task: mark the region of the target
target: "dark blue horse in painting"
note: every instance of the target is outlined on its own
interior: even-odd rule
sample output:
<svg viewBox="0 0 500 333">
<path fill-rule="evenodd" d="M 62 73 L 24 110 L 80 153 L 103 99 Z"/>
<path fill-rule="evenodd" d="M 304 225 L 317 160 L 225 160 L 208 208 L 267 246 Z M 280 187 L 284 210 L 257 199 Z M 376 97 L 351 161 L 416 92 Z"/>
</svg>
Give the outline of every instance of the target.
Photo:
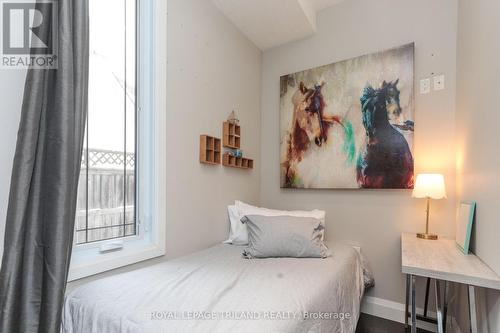
<svg viewBox="0 0 500 333">
<path fill-rule="evenodd" d="M 362 108 L 362 121 L 366 131 L 367 141 L 365 146 L 360 153 L 357 164 L 357 182 L 361 188 L 383 188 L 404 189 L 413 188 L 414 182 L 414 163 L 411 151 L 405 138 L 389 121 L 388 112 L 401 114 L 399 96 L 400 92 L 397 88 L 398 79 L 394 82 L 383 82 L 380 89 L 375 89 L 371 86 L 366 86 L 360 99 Z M 406 127 L 413 129 L 413 122 Z"/>
</svg>

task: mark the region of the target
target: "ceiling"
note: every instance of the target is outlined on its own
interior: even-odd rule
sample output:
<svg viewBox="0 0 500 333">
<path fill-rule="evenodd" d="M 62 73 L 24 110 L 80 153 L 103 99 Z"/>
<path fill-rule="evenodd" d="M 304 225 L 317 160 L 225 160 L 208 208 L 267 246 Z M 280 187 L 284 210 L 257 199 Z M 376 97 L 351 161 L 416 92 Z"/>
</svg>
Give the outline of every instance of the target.
<svg viewBox="0 0 500 333">
<path fill-rule="evenodd" d="M 216 5 L 238 28 L 243 33 L 258 46 L 262 51 L 281 44 L 300 39 L 314 34 L 316 30 L 316 13 L 321 10 L 334 5 L 345 0 L 213 0 Z"/>
</svg>

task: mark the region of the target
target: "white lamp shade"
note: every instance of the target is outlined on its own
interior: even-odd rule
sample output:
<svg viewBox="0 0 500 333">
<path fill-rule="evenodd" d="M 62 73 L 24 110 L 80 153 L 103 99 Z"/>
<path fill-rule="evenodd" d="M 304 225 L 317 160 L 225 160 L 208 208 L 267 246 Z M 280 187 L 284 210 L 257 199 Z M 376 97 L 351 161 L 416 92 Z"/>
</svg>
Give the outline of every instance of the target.
<svg viewBox="0 0 500 333">
<path fill-rule="evenodd" d="M 442 174 L 418 174 L 416 180 L 413 192 L 411 197 L 420 198 L 426 198 L 439 199 L 446 198 L 446 192 L 444 178 Z"/>
</svg>

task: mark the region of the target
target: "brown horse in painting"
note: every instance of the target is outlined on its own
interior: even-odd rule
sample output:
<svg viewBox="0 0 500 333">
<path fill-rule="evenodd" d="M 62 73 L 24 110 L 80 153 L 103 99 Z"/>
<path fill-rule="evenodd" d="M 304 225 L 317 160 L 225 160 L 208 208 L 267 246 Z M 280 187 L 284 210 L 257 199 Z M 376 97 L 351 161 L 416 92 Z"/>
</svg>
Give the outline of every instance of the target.
<svg viewBox="0 0 500 333">
<path fill-rule="evenodd" d="M 315 85 L 313 89 L 307 88 L 303 82 L 300 82 L 299 88 L 292 97 L 292 102 L 294 106 L 294 112 L 292 120 L 292 125 L 288 142 L 287 161 L 284 166 L 286 170 L 285 179 L 285 187 L 295 187 L 297 181 L 295 177 L 297 164 L 303 159 L 305 153 L 312 143 L 320 147 L 327 141 L 328 128 L 335 123 L 340 124 L 344 129 L 346 135 L 353 131 L 351 126 L 345 126 L 340 117 L 328 115 L 324 115 L 325 102 L 321 90 L 324 84 Z M 348 144 L 355 145 L 353 141 Z"/>
</svg>

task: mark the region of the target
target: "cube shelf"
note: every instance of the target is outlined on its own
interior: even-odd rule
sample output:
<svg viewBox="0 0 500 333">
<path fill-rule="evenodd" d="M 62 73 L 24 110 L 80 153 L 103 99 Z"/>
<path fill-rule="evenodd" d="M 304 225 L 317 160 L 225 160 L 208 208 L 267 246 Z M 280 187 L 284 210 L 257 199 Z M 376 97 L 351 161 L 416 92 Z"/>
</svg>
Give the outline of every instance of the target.
<svg viewBox="0 0 500 333">
<path fill-rule="evenodd" d="M 223 146 L 228 148 L 239 149 L 240 149 L 241 141 L 241 129 L 239 125 L 228 122 L 224 122 L 223 125 Z"/>
<path fill-rule="evenodd" d="M 199 161 L 202 163 L 215 165 L 221 163 L 221 140 L 215 137 L 207 135 L 200 135 Z"/>
<path fill-rule="evenodd" d="M 241 157 L 237 157 L 229 155 L 228 153 L 224 153 L 223 156 L 222 163 L 224 166 L 236 168 L 247 169 L 253 169 L 253 160 L 251 159 Z"/>
</svg>

